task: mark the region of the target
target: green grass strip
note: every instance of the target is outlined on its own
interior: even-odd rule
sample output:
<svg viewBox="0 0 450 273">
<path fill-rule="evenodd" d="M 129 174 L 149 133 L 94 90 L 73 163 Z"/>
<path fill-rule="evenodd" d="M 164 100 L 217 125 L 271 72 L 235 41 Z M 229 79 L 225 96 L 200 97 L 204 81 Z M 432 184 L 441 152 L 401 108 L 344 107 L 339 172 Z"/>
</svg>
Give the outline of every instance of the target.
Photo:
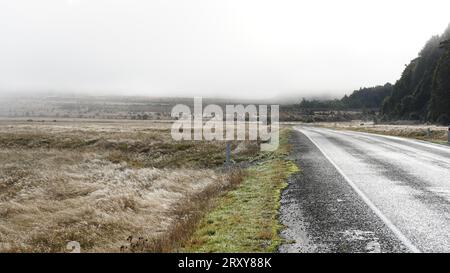
<svg viewBox="0 0 450 273">
<path fill-rule="evenodd" d="M 275 252 L 282 241 L 278 233 L 282 227 L 278 220 L 281 192 L 287 185 L 287 180 L 290 175 L 298 171 L 297 165 L 286 159 L 289 148 L 287 141 L 290 131 L 286 129 L 281 132 L 280 147 L 266 160 L 248 169 L 247 173 L 243 181 L 238 187 L 219 197 L 213 209 L 204 216 L 195 232 L 182 251 L 187 252 Z"/>
</svg>

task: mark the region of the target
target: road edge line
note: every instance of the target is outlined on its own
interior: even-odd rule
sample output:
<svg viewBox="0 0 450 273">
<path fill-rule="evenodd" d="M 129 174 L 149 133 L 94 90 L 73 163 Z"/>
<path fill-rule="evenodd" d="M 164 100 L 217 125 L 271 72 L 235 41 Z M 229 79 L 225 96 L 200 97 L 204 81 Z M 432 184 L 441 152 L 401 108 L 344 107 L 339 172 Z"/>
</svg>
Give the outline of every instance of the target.
<svg viewBox="0 0 450 273">
<path fill-rule="evenodd" d="M 421 253 L 421 251 L 397 228 L 372 202 L 344 173 L 340 167 L 324 152 L 314 140 L 300 129 L 296 128 L 294 129 L 304 134 L 319 150 L 326 158 L 336 169 L 352 188 L 361 198 L 369 207 L 384 223 L 397 237 L 411 252 L 416 253 Z"/>
<path fill-rule="evenodd" d="M 446 144 L 432 143 L 434 142 L 419 139 L 390 135 L 386 135 L 379 133 L 375 133 L 360 131 L 355 131 L 346 129 L 342 130 L 342 131 L 350 133 L 359 133 L 363 135 L 375 136 L 384 138 L 389 139 L 393 139 L 411 143 L 413 143 L 426 148 L 431 148 L 439 150 L 445 152 L 450 152 L 450 147 Z M 333 131 L 337 131 L 339 130 L 334 130 L 331 128 L 325 128 Z"/>
</svg>

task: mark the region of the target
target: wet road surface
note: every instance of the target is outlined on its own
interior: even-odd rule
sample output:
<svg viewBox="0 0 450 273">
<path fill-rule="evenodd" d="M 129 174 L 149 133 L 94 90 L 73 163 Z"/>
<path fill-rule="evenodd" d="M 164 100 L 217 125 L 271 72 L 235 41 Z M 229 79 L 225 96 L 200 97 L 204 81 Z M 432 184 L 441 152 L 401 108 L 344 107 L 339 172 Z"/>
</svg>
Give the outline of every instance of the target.
<svg viewBox="0 0 450 273">
<path fill-rule="evenodd" d="M 302 172 L 291 177 L 288 188 L 282 193 L 281 220 L 286 227 L 282 234 L 288 242 L 280 247 L 280 252 L 450 252 L 450 147 L 407 139 L 356 132 L 342 131 L 305 126 L 296 128 L 290 141 L 293 146 L 292 159 L 296 161 Z"/>
</svg>

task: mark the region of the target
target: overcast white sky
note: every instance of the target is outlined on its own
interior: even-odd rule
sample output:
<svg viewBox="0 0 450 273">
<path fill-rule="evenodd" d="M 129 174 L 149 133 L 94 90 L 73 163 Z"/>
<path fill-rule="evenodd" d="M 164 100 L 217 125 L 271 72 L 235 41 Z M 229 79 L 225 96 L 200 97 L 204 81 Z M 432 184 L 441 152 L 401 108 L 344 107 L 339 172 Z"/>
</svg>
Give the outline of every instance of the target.
<svg viewBox="0 0 450 273">
<path fill-rule="evenodd" d="M 106 93 L 131 95 L 140 94 L 153 96 L 166 95 L 186 96 L 199 95 L 268 98 L 280 95 L 340 94 L 362 87 L 393 82 L 400 76 L 405 64 L 415 57 L 426 41 L 433 35 L 442 33 L 450 22 L 450 1 L 446 0 L 376 0 L 316 0 L 312 1 L 288 0 L 38 0 L 0 0 L 0 91 L 57 91 Z"/>
</svg>

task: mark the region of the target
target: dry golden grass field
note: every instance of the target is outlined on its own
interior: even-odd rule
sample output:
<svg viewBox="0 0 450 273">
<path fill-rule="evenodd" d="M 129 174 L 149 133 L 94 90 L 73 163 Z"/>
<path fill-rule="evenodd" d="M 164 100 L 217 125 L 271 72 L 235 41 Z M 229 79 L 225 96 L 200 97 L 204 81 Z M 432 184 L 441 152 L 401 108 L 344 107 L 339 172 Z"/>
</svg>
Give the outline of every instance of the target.
<svg viewBox="0 0 450 273">
<path fill-rule="evenodd" d="M 148 121 L 78 121 L 74 120 L 46 121 L 26 121 L 2 120 L 0 124 L 0 252 L 64 252 L 68 241 L 79 241 L 82 252 L 157 251 L 170 251 L 191 232 L 192 227 L 201 215 L 201 208 L 206 206 L 209 198 L 239 182 L 243 174 L 237 170 L 226 170 L 222 168 L 225 157 L 225 143 L 218 142 L 173 141 L 170 135 L 170 123 L 159 123 Z M 233 156 L 236 161 L 248 160 L 258 154 L 257 143 L 233 143 Z"/>
</svg>

